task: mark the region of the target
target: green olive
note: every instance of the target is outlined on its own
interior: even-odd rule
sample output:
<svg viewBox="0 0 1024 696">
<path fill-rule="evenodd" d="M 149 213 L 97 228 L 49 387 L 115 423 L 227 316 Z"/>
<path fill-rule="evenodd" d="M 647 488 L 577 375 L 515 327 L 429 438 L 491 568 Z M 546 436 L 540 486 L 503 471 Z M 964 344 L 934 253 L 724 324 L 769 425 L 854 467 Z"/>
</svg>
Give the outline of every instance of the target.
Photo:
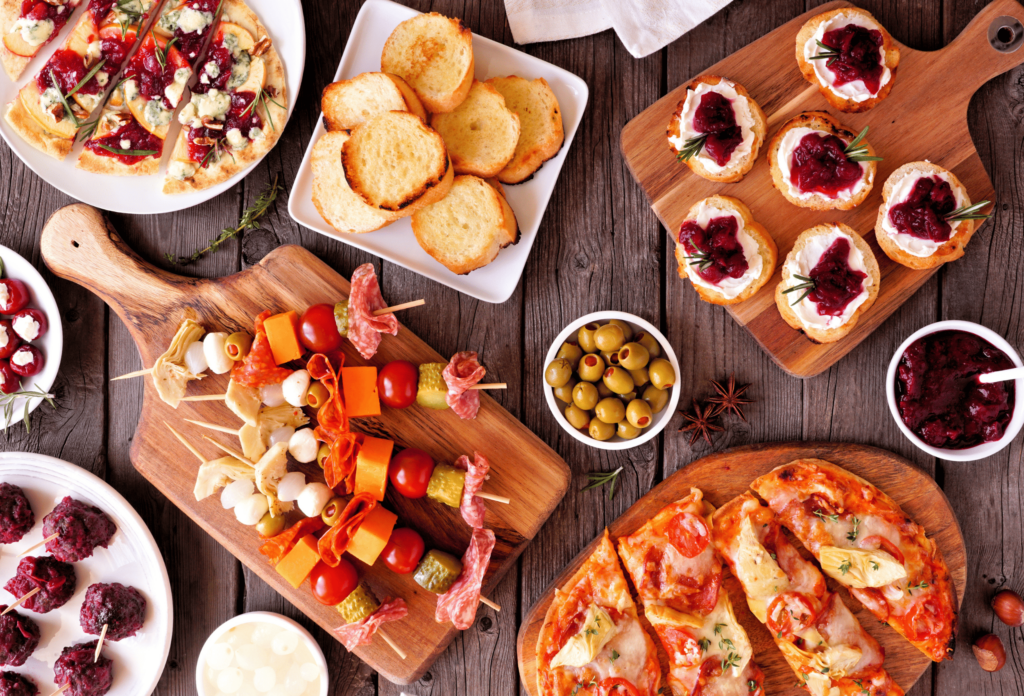
<svg viewBox="0 0 1024 696">
<path fill-rule="evenodd" d="M 600 327 L 595 334 L 594 338 L 598 349 L 603 352 L 613 352 L 618 350 L 625 342 L 625 334 L 620 326 L 613 324 L 607 324 Z"/>
<path fill-rule="evenodd" d="M 587 382 L 581 382 L 574 387 L 572 394 L 572 402 L 579 408 L 585 411 L 592 410 L 596 405 L 599 399 L 598 391 L 594 384 Z"/>
<path fill-rule="evenodd" d="M 647 349 L 651 358 L 655 358 L 661 356 L 661 347 L 657 340 L 652 336 L 645 332 L 637 333 L 634 337 L 633 341 L 642 345 Z"/>
<path fill-rule="evenodd" d="M 651 424 L 653 417 L 652 409 L 649 403 L 640 399 L 635 399 L 629 403 L 626 409 L 626 418 L 629 423 L 635 427 L 642 429 L 647 427 Z"/>
<path fill-rule="evenodd" d="M 641 430 L 630 423 L 626 420 L 624 420 L 617 424 L 617 434 L 622 438 L 626 440 L 635 439 L 640 434 Z"/>
<path fill-rule="evenodd" d="M 602 352 L 601 356 L 605 362 L 606 365 L 619 365 L 619 360 L 618 351 L 612 351 L 608 352 Z"/>
<path fill-rule="evenodd" d="M 552 361 L 547 367 L 545 373 L 545 380 L 551 387 L 560 387 L 566 384 L 571 379 L 573 370 L 568 360 L 563 358 L 559 358 Z"/>
<path fill-rule="evenodd" d="M 602 399 L 610 397 L 615 396 L 615 395 L 607 386 L 603 381 L 598 381 L 596 385 L 599 397 Z"/>
<path fill-rule="evenodd" d="M 628 372 L 622 368 L 617 366 L 611 366 L 604 371 L 603 378 L 604 384 L 613 392 L 617 394 L 624 394 L 634 390 L 634 384 Z"/>
<path fill-rule="evenodd" d="M 235 361 L 240 361 L 245 358 L 250 351 L 253 339 L 248 333 L 242 332 L 234 332 L 226 340 L 224 346 L 225 352 L 229 358 Z"/>
<path fill-rule="evenodd" d="M 307 394 L 307 402 L 311 408 L 318 409 L 326 402 L 330 395 L 329 391 L 323 384 L 318 381 L 314 381 L 311 385 Z"/>
<path fill-rule="evenodd" d="M 616 434 L 616 425 L 604 422 L 595 417 L 590 422 L 588 429 L 589 435 L 593 438 L 600 441 L 604 441 L 608 440 Z"/>
<path fill-rule="evenodd" d="M 659 389 L 653 385 L 649 385 L 643 392 L 642 399 L 650 405 L 651 409 L 654 414 L 660 413 L 666 406 L 669 400 L 668 391 Z"/>
<path fill-rule="evenodd" d="M 268 511 L 260 520 L 255 527 L 262 538 L 269 538 L 277 535 L 284 531 L 285 523 L 285 519 L 283 515 L 279 515 L 274 518 Z"/>
<path fill-rule="evenodd" d="M 612 424 L 616 424 L 622 421 L 625 417 L 625 413 L 626 409 L 621 400 L 613 397 L 608 397 L 598 402 L 594 409 L 596 418 L 606 423 Z"/>
<path fill-rule="evenodd" d="M 572 403 L 573 397 L 572 399 L 573 390 L 578 381 L 573 375 L 567 383 L 559 387 L 553 389 L 554 396 L 565 403 Z"/>
<path fill-rule="evenodd" d="M 649 383 L 650 379 L 648 369 L 645 367 L 634 370 L 629 370 L 631 376 L 636 387 L 641 387 Z"/>
<path fill-rule="evenodd" d="M 569 361 L 572 368 L 576 369 L 579 361 L 583 354 L 583 352 L 578 345 L 568 342 L 564 342 L 556 355 L 556 358 L 563 358 Z"/>
<path fill-rule="evenodd" d="M 317 462 L 321 469 L 325 468 L 324 467 L 324 461 L 329 455 L 331 450 L 329 445 L 325 443 L 321 443 L 318 449 L 317 456 Z"/>
<path fill-rule="evenodd" d="M 666 390 L 672 387 L 676 380 L 676 374 L 670 362 L 662 358 L 654 359 L 649 365 L 648 370 L 652 385 L 660 389 Z"/>
<path fill-rule="evenodd" d="M 628 342 L 632 339 L 634 332 L 631 326 L 623 320 L 615 319 L 611 319 L 608 323 L 613 325 L 617 325 L 622 329 L 625 341 Z"/>
<path fill-rule="evenodd" d="M 632 370 L 645 368 L 648 364 L 649 360 L 649 353 L 643 345 L 635 342 L 625 344 L 618 353 L 619 364 L 627 370 Z"/>
<path fill-rule="evenodd" d="M 329 526 L 334 526 L 341 518 L 347 502 L 342 497 L 335 497 L 330 499 L 323 509 L 321 515 L 323 522 Z"/>
<path fill-rule="evenodd" d="M 600 326 L 594 323 L 589 323 L 580 328 L 577 338 L 580 349 L 586 353 L 591 353 L 596 352 L 597 348 L 595 340 L 595 334 Z"/>
<path fill-rule="evenodd" d="M 596 382 L 600 380 L 604 372 L 605 367 L 605 363 L 601 356 L 594 354 L 587 354 L 582 357 L 579 364 L 578 374 L 581 379 L 588 382 Z"/>
<path fill-rule="evenodd" d="M 628 405 L 630 402 L 637 398 L 637 394 L 635 390 L 624 394 L 618 394 L 616 395 L 623 403 Z"/>
<path fill-rule="evenodd" d="M 590 414 L 585 410 L 580 408 L 574 404 L 571 404 L 566 407 L 564 412 L 566 420 L 574 428 L 578 429 L 587 428 L 590 421 Z"/>
</svg>

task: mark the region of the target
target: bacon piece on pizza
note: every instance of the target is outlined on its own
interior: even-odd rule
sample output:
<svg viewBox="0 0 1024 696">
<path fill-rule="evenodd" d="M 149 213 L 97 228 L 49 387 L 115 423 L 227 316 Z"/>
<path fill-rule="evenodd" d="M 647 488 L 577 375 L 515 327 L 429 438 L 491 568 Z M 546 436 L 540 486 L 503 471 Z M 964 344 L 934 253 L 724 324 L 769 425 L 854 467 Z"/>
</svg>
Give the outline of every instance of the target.
<svg viewBox="0 0 1024 696">
<path fill-rule="evenodd" d="M 3 39 L 0 45 L 0 58 L 5 70 L 12 81 L 18 80 L 32 58 L 46 45 L 56 38 L 82 0 L 0 0 L 0 29 L 3 33 Z"/>
<path fill-rule="evenodd" d="M 823 460 L 805 459 L 781 466 L 754 481 L 751 488 L 765 500 L 782 522 L 817 559 L 825 573 L 849 589 L 852 595 L 880 620 L 886 622 L 935 662 L 951 659 L 954 651 L 957 617 L 957 602 L 949 571 L 936 544 L 926 536 L 925 530 L 905 514 L 896 502 L 870 483 L 842 468 Z"/>
<path fill-rule="evenodd" d="M 777 645 L 805 688 L 815 696 L 900 696 L 904 693 L 883 668 L 884 650 L 863 628 L 838 595 L 828 590 L 823 574 L 809 561 L 804 559 L 784 534 L 776 515 L 748 492 L 719 508 L 712 517 L 712 534 L 714 545 L 743 587 L 749 608 L 756 618 L 768 627 Z"/>
<path fill-rule="evenodd" d="M 677 696 L 704 694 L 763 696 L 763 674 L 752 658 L 753 650 L 747 635 L 735 618 L 728 595 L 722 585 L 723 568 L 712 543 L 709 517 L 713 510 L 699 489 L 692 489 L 688 496 L 665 507 L 636 532 L 617 541 L 619 555 L 643 603 L 644 613 L 658 635 L 669 658 L 669 684 Z"/>
<path fill-rule="evenodd" d="M 539 696 L 656 696 L 660 688 L 661 672 L 654 643 L 640 622 L 613 545 L 606 530 L 595 551 L 564 586 L 556 590 L 538 637 L 537 650 L 537 683 Z"/>
</svg>

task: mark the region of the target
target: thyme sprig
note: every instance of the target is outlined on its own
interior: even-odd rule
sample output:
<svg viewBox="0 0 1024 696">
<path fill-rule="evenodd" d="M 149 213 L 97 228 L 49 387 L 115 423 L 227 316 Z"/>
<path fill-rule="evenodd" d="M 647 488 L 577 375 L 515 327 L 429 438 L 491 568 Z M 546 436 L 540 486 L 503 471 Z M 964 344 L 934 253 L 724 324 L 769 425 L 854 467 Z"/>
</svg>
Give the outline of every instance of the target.
<svg viewBox="0 0 1024 696">
<path fill-rule="evenodd" d="M 870 127 L 866 126 L 845 148 L 844 151 L 849 161 L 854 162 L 882 161 L 883 157 L 869 155 L 868 146 L 862 143 Z"/>
<path fill-rule="evenodd" d="M 702 134 L 684 141 L 683 147 L 677 155 L 677 161 L 687 161 L 701 152 L 705 145 L 709 134 Z"/>
<path fill-rule="evenodd" d="M 596 472 L 588 474 L 590 484 L 581 490 L 589 490 L 593 488 L 602 487 L 609 483 L 608 499 L 612 500 L 615 494 L 618 476 L 624 468 L 620 466 L 619 468 L 612 472 L 607 473 L 601 472 Z"/>
<path fill-rule="evenodd" d="M 990 204 L 992 201 L 984 200 L 969 206 L 963 206 L 946 215 L 944 218 L 947 222 L 957 222 L 971 220 L 983 220 L 991 217 L 991 213 L 984 214 L 980 212 L 983 207 Z"/>
<path fill-rule="evenodd" d="M 6 433 L 13 416 L 14 402 L 19 398 L 25 398 L 23 420 L 27 433 L 31 433 L 30 403 L 32 399 L 40 398 L 46 401 L 52 408 L 56 410 L 55 394 L 45 392 L 35 383 L 36 391 L 21 390 L 19 385 L 19 390 L 8 394 L 0 393 L 0 405 L 3 409 L 4 419 L 3 431 Z"/>
<path fill-rule="evenodd" d="M 791 303 L 792 307 L 804 300 L 816 287 L 816 281 L 811 278 L 794 273 L 792 277 L 802 281 L 802 282 L 782 291 L 784 294 L 804 290 L 798 299 Z"/>
<path fill-rule="evenodd" d="M 832 62 L 836 59 L 840 57 L 840 53 L 838 49 L 823 43 L 823 42 L 816 40 L 815 42 L 821 50 L 815 55 L 809 57 L 809 60 L 827 60 L 826 65 L 827 67 L 831 67 Z"/>
</svg>

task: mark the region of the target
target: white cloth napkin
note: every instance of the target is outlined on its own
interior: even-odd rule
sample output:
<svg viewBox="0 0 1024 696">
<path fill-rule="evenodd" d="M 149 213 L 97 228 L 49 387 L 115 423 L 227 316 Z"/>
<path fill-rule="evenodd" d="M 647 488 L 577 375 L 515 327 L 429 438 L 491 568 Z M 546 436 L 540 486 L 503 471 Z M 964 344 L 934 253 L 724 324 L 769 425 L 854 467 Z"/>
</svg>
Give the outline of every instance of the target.
<svg viewBox="0 0 1024 696">
<path fill-rule="evenodd" d="M 559 40 L 589 35 L 612 27 L 633 57 L 642 58 L 664 47 L 727 5 L 732 0 L 504 0 L 511 30 L 515 41 L 520 44 Z"/>
</svg>

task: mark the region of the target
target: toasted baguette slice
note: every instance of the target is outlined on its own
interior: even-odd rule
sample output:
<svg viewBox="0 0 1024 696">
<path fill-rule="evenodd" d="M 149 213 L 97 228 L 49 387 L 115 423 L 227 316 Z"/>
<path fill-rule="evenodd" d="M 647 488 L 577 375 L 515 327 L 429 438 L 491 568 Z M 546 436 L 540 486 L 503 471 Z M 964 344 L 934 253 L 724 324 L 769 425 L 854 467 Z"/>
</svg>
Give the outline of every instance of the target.
<svg viewBox="0 0 1024 696">
<path fill-rule="evenodd" d="M 412 228 L 418 242 L 426 252 L 454 273 L 463 275 L 486 265 L 495 259 L 500 250 L 518 240 L 518 226 L 513 212 L 497 188 L 480 178 L 469 175 L 456 176 L 448 195 L 441 201 L 416 212 L 412 217 Z"/>
<path fill-rule="evenodd" d="M 761 273 L 754 279 L 735 297 L 731 298 L 725 293 L 713 289 L 694 281 L 689 271 L 697 272 L 687 257 L 687 251 L 677 237 L 675 254 L 680 277 L 690 281 L 696 291 L 703 300 L 712 304 L 721 305 L 735 304 L 750 298 L 764 286 L 774 273 L 778 255 L 777 245 L 762 225 L 754 221 L 752 214 L 748 207 L 737 198 L 719 195 L 714 195 L 693 205 L 686 215 L 686 220 L 695 220 L 698 216 L 702 204 L 737 213 L 742 218 L 743 224 L 739 233 L 746 233 L 756 242 L 758 255 L 762 263 Z"/>
<path fill-rule="evenodd" d="M 470 174 L 484 178 L 495 177 L 513 157 L 520 135 L 520 118 L 506 106 L 504 97 L 490 85 L 474 80 L 467 98 L 452 112 L 432 115 L 430 126 L 440 133 L 448 149 L 456 174 Z"/>
<path fill-rule="evenodd" d="M 971 205 L 971 201 L 964 186 L 952 172 L 928 161 L 908 163 L 900 167 L 889 176 L 883 187 L 883 202 L 879 209 L 875 227 L 876 239 L 885 254 L 891 259 L 904 266 L 915 269 L 930 269 L 964 256 L 966 246 L 975 232 L 977 226 L 975 220 L 967 220 L 951 223 L 952 234 L 949 240 L 938 247 L 936 251 L 929 256 L 917 256 L 900 247 L 884 225 L 891 206 L 901 201 L 892 201 L 891 197 L 896 187 L 907 177 L 916 172 L 945 176 L 958 199 L 958 207 Z M 914 174 L 916 183 L 918 176 Z"/>
<path fill-rule="evenodd" d="M 815 343 L 832 343 L 840 340 L 853 330 L 861 316 L 868 311 L 878 297 L 880 286 L 880 270 L 876 259 L 870 247 L 857 232 L 845 224 L 837 223 L 821 224 L 806 230 L 799 235 L 782 268 L 782 279 L 776 289 L 775 297 L 778 308 L 784 320 L 792 327 L 802 332 Z M 863 256 L 864 264 L 871 281 L 867 288 L 868 297 L 842 325 L 832 328 L 809 327 L 804 325 L 791 306 L 803 293 L 799 291 L 784 293 L 790 286 L 791 271 L 789 265 L 814 237 L 832 233 L 834 228 L 848 236 Z"/>
<path fill-rule="evenodd" d="M 355 129 L 343 146 L 342 159 L 345 175 L 351 189 L 369 205 L 385 211 L 400 212 L 407 215 L 444 197 L 451 185 L 454 172 L 442 137 L 409 112 L 390 111 L 379 115 Z"/>
<path fill-rule="evenodd" d="M 512 160 L 498 173 L 497 178 L 505 184 L 517 184 L 527 180 L 548 160 L 558 153 L 564 141 L 564 134 L 559 104 L 548 83 L 542 77 L 531 81 L 514 76 L 492 78 L 485 81 L 503 95 L 507 107 L 518 115 L 521 131 Z"/>
<path fill-rule="evenodd" d="M 844 7 L 817 15 L 806 22 L 798 33 L 796 39 L 796 57 L 800 70 L 807 81 L 816 86 L 831 106 L 843 112 L 856 113 L 869 110 L 887 97 L 893 86 L 900 57 L 900 52 L 888 31 L 868 12 L 856 7 Z M 841 15 L 848 17 L 858 17 L 874 27 L 881 33 L 883 41 L 881 48 L 884 52 L 883 65 L 891 72 L 888 80 L 881 85 L 877 93 L 861 101 L 838 94 L 822 81 L 816 72 L 814 63 L 819 63 L 819 69 L 827 70 L 823 60 L 807 60 L 807 44 L 812 43 L 810 56 L 817 55 L 823 50 L 815 44 L 815 35 L 823 24 Z M 869 94 L 861 81 L 860 85 L 865 95 Z M 844 22 L 838 26 L 844 26 L 849 22 Z"/>
<path fill-rule="evenodd" d="M 471 87 L 474 73 L 474 62 L 471 30 L 462 26 L 460 21 L 433 12 L 414 17 L 399 24 L 386 41 L 381 55 L 381 65 L 384 72 L 397 75 L 407 82 L 431 113 L 445 113 L 453 111 L 466 97 Z"/>
<path fill-rule="evenodd" d="M 351 79 L 332 83 L 323 90 L 321 102 L 325 125 L 328 131 L 349 130 L 355 128 L 378 114 L 388 111 L 406 111 L 414 114 L 426 122 L 427 114 L 419 99 L 401 77 L 384 73 L 363 73 Z"/>
<path fill-rule="evenodd" d="M 687 97 L 698 88 L 699 84 L 716 85 L 723 83 L 735 90 L 736 94 L 746 100 L 753 123 L 751 129 L 753 136 L 750 151 L 739 157 L 733 156 L 722 171 L 718 172 L 711 171 L 697 155 L 683 161 L 697 175 L 712 181 L 727 183 L 740 181 L 752 168 L 767 135 L 767 120 L 761 108 L 742 85 L 714 75 L 698 76 L 688 84 L 683 99 L 679 102 L 667 129 L 667 136 L 670 140 L 670 149 L 678 156 L 679 150 L 671 140 L 680 138 L 681 125 L 680 120 L 686 104 Z"/>
<path fill-rule="evenodd" d="M 861 163 L 865 170 L 866 183 L 857 191 L 846 201 L 839 197 L 833 199 L 821 194 L 814 194 L 805 199 L 797 197 L 792 190 L 790 182 L 785 179 L 779 165 L 780 157 L 780 147 L 787 133 L 796 128 L 807 128 L 836 136 L 847 143 L 853 141 L 857 135 L 844 127 L 828 113 L 812 111 L 802 113 L 785 123 L 773 137 L 769 145 L 768 154 L 773 185 L 785 198 L 796 206 L 818 210 L 850 210 L 864 201 L 872 189 L 877 168 L 877 161 L 869 161 Z M 875 156 L 875 151 L 866 138 L 859 145 L 866 147 L 868 155 Z M 785 156 L 789 157 L 791 153 L 786 152 Z"/>
<path fill-rule="evenodd" d="M 387 225 L 399 218 L 402 214 L 373 208 L 352 191 L 346 179 L 342 159 L 343 146 L 350 136 L 346 131 L 325 133 L 314 146 L 311 159 L 313 173 L 312 200 L 322 218 L 338 232 L 352 234 L 371 232 Z"/>
</svg>

